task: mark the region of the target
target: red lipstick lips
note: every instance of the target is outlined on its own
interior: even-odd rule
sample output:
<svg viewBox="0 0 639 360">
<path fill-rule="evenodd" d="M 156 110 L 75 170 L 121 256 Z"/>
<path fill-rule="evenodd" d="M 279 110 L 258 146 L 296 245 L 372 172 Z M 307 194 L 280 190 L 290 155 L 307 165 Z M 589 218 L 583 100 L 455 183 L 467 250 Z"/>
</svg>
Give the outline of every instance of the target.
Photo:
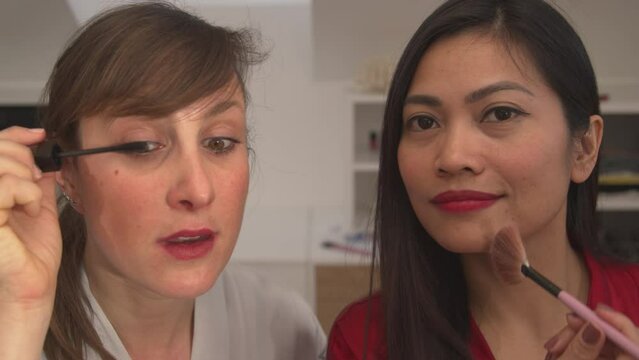
<svg viewBox="0 0 639 360">
<path fill-rule="evenodd" d="M 172 256 L 179 260 L 192 260 L 203 257 L 213 248 L 215 237 L 215 233 L 209 229 L 199 229 L 197 230 L 182 230 L 163 238 L 158 241 L 163 248 Z"/>
<path fill-rule="evenodd" d="M 468 190 L 463 190 L 459 191 L 447 191 L 439 194 L 430 201 L 444 211 L 459 213 L 477 210 L 489 207 L 498 200 L 501 196 L 494 194 Z"/>
</svg>

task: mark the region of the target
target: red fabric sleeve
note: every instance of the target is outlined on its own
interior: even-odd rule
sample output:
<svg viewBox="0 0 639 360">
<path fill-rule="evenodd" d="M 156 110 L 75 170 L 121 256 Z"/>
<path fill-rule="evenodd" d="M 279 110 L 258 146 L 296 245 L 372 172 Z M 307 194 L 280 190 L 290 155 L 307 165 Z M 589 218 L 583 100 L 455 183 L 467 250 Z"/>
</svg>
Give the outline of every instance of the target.
<svg viewBox="0 0 639 360">
<path fill-rule="evenodd" d="M 367 346 L 367 359 L 371 360 L 386 359 L 383 321 L 381 317 L 382 312 L 381 307 L 381 299 L 379 294 L 375 294 L 368 298 L 368 297 L 353 303 L 346 307 L 338 316 L 333 325 L 329 335 L 327 353 L 327 360 L 341 360 L 343 359 L 354 360 L 362 359 L 364 352 L 364 347 Z M 370 312 L 370 321 L 367 329 L 366 322 Z"/>
<path fill-rule="evenodd" d="M 335 323 L 332 328 L 328 339 L 327 360 L 348 360 L 357 359 L 350 346 L 349 346 L 347 338 L 345 338 L 343 333 L 338 323 Z"/>
</svg>

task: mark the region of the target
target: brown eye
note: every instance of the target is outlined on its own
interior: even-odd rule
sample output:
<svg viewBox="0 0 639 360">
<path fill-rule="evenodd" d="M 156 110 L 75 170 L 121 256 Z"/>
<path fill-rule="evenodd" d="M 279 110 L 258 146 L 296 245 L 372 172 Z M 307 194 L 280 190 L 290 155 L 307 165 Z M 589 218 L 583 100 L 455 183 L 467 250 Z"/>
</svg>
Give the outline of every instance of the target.
<svg viewBox="0 0 639 360">
<path fill-rule="evenodd" d="M 431 116 L 423 114 L 419 114 L 412 117 L 408 119 L 407 125 L 408 129 L 414 131 L 418 131 L 431 129 L 439 127 L 437 120 Z"/>
<path fill-rule="evenodd" d="M 501 121 L 509 119 L 513 114 L 512 110 L 508 108 L 498 108 L 494 110 L 495 117 L 496 119 Z"/>
<path fill-rule="evenodd" d="M 513 119 L 521 115 L 528 115 L 525 112 L 515 108 L 506 106 L 499 106 L 493 108 L 486 112 L 486 114 L 484 117 L 484 121 L 501 122 Z"/>
<path fill-rule="evenodd" d="M 238 143 L 236 140 L 228 138 L 217 137 L 215 138 L 209 138 L 204 141 L 204 146 L 208 148 L 211 151 L 215 153 L 224 153 L 229 151 L 233 149 L 234 145 Z"/>
<path fill-rule="evenodd" d="M 434 126 L 436 123 L 434 119 L 426 117 L 422 117 L 417 120 L 417 125 L 422 129 L 428 129 L 434 127 Z"/>
</svg>

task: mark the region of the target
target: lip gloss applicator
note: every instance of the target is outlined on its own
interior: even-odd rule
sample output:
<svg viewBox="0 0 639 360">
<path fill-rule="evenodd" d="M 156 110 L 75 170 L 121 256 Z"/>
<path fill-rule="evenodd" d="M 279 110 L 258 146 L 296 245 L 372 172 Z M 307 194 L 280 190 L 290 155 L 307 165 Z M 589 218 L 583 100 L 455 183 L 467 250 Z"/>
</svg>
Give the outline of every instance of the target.
<svg viewBox="0 0 639 360">
<path fill-rule="evenodd" d="M 141 141 L 125 143 L 117 145 L 102 147 L 86 149 L 66 151 L 62 151 L 59 145 L 52 141 L 46 141 L 37 148 L 34 155 L 35 164 L 39 167 L 42 172 L 48 172 L 60 170 L 62 163 L 62 159 L 66 157 L 74 157 L 109 152 L 122 152 L 145 153 L 159 148 L 161 145 L 155 142 L 147 141 Z"/>
<path fill-rule="evenodd" d="M 498 232 L 491 246 L 490 252 L 493 268 L 497 275 L 507 283 L 514 284 L 521 282 L 525 276 L 532 280 L 541 287 L 552 295 L 557 298 L 580 317 L 601 329 L 607 338 L 633 357 L 639 360 L 639 346 L 630 340 L 625 335 L 601 318 L 587 306 L 535 270 L 528 262 L 524 246 L 517 231 L 512 226 L 506 226 Z"/>
</svg>

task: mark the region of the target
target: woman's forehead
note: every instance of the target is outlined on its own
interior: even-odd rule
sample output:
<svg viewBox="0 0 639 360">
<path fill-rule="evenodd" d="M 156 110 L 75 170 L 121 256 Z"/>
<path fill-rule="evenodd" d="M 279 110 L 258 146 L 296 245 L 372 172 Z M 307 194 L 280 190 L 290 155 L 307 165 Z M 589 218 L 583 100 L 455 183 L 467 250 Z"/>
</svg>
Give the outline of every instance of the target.
<svg viewBox="0 0 639 360">
<path fill-rule="evenodd" d="M 486 30 L 479 29 L 474 31 L 466 31 L 449 37 L 445 37 L 436 41 L 423 53 L 414 76 L 436 73 L 439 68 L 447 68 L 454 73 L 461 71 L 468 73 L 482 74 L 488 71 L 505 74 L 509 73 L 525 81 L 547 83 L 525 44 L 518 42 L 514 39 L 504 37 Z"/>
<path fill-rule="evenodd" d="M 243 115 L 246 106 L 244 93 L 242 88 L 237 81 L 231 81 L 225 86 L 217 90 L 211 94 L 204 95 L 191 103 L 175 109 L 167 109 L 161 112 L 150 109 L 140 108 L 137 112 L 135 108 L 122 112 L 118 111 L 117 106 L 113 106 L 102 112 L 97 114 L 81 118 L 79 123 L 80 129 L 89 123 L 98 122 L 109 127 L 115 122 L 140 121 L 155 121 L 162 119 L 193 117 L 203 116 L 208 117 L 214 116 L 232 108 L 237 108 Z"/>
</svg>

